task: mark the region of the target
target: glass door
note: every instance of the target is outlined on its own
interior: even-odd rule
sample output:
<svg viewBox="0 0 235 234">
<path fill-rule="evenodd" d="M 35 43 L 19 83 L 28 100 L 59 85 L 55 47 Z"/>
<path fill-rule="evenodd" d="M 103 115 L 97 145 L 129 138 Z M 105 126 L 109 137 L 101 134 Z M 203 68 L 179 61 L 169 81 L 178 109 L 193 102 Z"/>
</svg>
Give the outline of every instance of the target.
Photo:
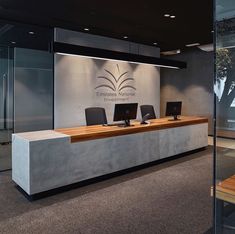
<svg viewBox="0 0 235 234">
<path fill-rule="evenodd" d="M 6 170 L 11 168 L 11 135 L 13 132 L 13 60 L 12 55 L 13 53 L 13 49 L 9 47 L 0 47 L 0 171 Z"/>
</svg>

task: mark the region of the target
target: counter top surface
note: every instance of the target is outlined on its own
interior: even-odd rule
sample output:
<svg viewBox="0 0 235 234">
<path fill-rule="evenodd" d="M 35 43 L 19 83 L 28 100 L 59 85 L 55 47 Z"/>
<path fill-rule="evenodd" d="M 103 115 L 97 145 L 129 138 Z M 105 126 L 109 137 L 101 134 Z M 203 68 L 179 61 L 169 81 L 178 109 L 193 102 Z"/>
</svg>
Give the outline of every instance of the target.
<svg viewBox="0 0 235 234">
<path fill-rule="evenodd" d="M 25 132 L 21 133 L 17 133 L 13 134 L 13 139 L 14 141 L 14 136 L 16 136 L 24 139 L 28 141 L 34 141 L 47 140 L 51 139 L 60 138 L 68 137 L 69 136 L 62 133 L 52 130 L 43 130 L 41 131 Z"/>
<path fill-rule="evenodd" d="M 67 135 L 71 137 L 71 142 L 76 142 L 103 138 L 131 134 L 144 132 L 164 129 L 184 126 L 198 124 L 203 123 L 207 123 L 208 119 L 204 117 L 188 116 L 180 116 L 180 120 L 174 121 L 169 121 L 170 117 L 155 119 L 149 120 L 151 124 L 141 125 L 140 122 L 134 121 L 130 124 L 134 125 L 129 127 L 109 126 L 96 125 L 90 126 L 84 126 L 69 128 L 59 129 L 55 129 L 56 132 L 61 133 Z"/>
<path fill-rule="evenodd" d="M 232 176 L 220 182 L 216 185 L 216 198 L 235 204 L 235 175 Z"/>
<path fill-rule="evenodd" d="M 129 127 L 111 126 L 94 125 L 92 126 L 80 126 L 71 128 L 67 128 L 51 130 L 47 130 L 30 132 L 26 132 L 13 134 L 13 140 L 15 135 L 16 136 L 28 141 L 34 141 L 47 140 L 51 139 L 69 137 L 72 143 L 82 141 L 93 140 L 102 138 L 118 136 L 131 134 L 151 131 L 164 129 L 184 126 L 198 124 L 203 123 L 207 123 L 208 119 L 204 117 L 188 116 L 181 116 L 180 120 L 174 121 L 169 121 L 170 117 L 166 118 L 155 119 L 149 120 L 150 123 L 145 125 L 141 125 L 140 122 L 134 121 L 130 124 L 134 125 Z"/>
</svg>

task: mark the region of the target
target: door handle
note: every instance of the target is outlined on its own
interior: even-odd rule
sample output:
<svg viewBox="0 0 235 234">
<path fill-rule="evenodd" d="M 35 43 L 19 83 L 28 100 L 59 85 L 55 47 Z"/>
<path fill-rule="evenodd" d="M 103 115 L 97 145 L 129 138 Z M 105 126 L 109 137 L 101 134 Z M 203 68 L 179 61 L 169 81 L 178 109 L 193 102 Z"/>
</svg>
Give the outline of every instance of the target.
<svg viewBox="0 0 235 234">
<path fill-rule="evenodd" d="M 4 123 L 3 124 L 5 130 L 7 127 L 7 112 L 6 114 L 7 110 L 7 77 L 6 72 L 5 75 L 4 73 L 2 77 L 3 79 L 3 119 Z"/>
</svg>

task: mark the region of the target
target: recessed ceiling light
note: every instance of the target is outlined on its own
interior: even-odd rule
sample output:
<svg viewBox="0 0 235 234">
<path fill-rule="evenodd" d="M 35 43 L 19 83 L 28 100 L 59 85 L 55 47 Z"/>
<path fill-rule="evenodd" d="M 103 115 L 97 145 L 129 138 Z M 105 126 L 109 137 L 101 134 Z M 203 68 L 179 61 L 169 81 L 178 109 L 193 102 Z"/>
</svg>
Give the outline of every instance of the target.
<svg viewBox="0 0 235 234">
<path fill-rule="evenodd" d="M 164 17 L 170 17 L 170 14 L 164 14 Z"/>
<path fill-rule="evenodd" d="M 175 15 L 171 15 L 170 18 L 176 18 L 176 16 Z"/>
<path fill-rule="evenodd" d="M 16 44 L 16 42 L 15 41 L 11 41 L 12 44 Z"/>
<path fill-rule="evenodd" d="M 199 46 L 201 44 L 199 43 L 193 43 L 191 44 L 187 44 L 186 47 L 190 47 Z"/>
<path fill-rule="evenodd" d="M 84 28 L 84 31 L 89 31 L 91 29 L 87 28 Z"/>
<path fill-rule="evenodd" d="M 129 37 L 127 36 L 125 36 L 122 38 L 126 39 Z"/>
<path fill-rule="evenodd" d="M 153 45 L 157 45 L 157 42 L 154 42 Z"/>
<path fill-rule="evenodd" d="M 29 34 L 34 35 L 35 33 L 36 32 L 30 31 L 29 30 Z"/>
</svg>

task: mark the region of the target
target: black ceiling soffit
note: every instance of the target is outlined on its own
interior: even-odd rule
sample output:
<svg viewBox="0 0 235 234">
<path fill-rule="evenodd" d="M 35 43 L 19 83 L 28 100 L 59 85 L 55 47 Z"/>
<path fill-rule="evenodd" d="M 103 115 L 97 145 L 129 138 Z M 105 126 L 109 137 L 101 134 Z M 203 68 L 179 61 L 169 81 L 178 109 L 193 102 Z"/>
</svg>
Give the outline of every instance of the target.
<svg viewBox="0 0 235 234">
<path fill-rule="evenodd" d="M 213 8 L 213 0 L 196 0 L 198 1 L 182 0 L 178 1 L 174 0 L 151 0 L 119 1 L 121 2 L 106 0 L 52 0 L 48 1 L 42 0 L 38 1 L 26 0 L 2 0 L 0 3 L 0 18 L 2 19 L 47 27 L 58 27 L 77 31 L 88 32 L 92 34 L 121 39 L 148 45 L 157 45 L 162 51 L 166 51 L 180 49 L 186 49 L 185 45 L 195 43 L 208 44 L 213 42 Z M 164 16 L 168 13 L 168 17 Z M 84 30 L 89 28 L 89 31 Z"/>
<path fill-rule="evenodd" d="M 53 46 L 53 50 L 55 53 L 72 54 L 91 57 L 107 59 L 120 60 L 131 62 L 140 63 L 151 64 L 156 66 L 174 68 L 183 69 L 181 68 L 186 68 L 187 66 L 186 62 L 172 60 L 166 59 L 147 56 L 114 51 L 108 50 L 89 47 L 87 47 L 76 45 L 67 44 L 67 43 L 54 42 Z"/>
</svg>

